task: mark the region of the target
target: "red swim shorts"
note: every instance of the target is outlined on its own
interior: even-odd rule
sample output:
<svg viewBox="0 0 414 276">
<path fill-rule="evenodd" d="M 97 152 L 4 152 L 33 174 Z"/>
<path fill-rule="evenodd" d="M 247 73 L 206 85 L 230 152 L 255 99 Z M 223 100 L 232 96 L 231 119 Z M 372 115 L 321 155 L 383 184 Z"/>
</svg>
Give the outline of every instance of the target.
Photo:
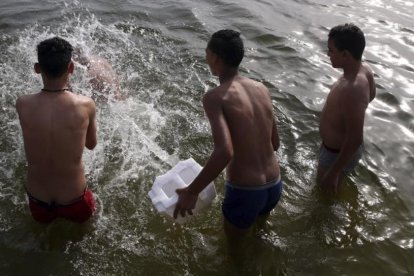
<svg viewBox="0 0 414 276">
<path fill-rule="evenodd" d="M 47 224 L 51 222 L 57 218 L 62 218 L 78 223 L 82 223 L 89 219 L 92 216 L 96 209 L 96 203 L 91 190 L 86 189 L 83 195 L 76 199 L 72 203 L 65 205 L 58 204 L 52 203 L 47 203 L 39 200 L 28 194 L 29 202 L 29 207 L 33 218 L 38 222 Z"/>
</svg>

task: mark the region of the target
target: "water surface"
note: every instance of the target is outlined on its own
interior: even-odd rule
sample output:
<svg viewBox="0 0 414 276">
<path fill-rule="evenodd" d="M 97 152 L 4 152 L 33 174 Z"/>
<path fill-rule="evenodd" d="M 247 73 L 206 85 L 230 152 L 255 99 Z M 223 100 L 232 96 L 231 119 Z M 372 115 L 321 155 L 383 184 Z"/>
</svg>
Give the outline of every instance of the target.
<svg viewBox="0 0 414 276">
<path fill-rule="evenodd" d="M 316 275 L 406 275 L 413 274 L 414 179 L 414 67 L 412 63 L 414 52 L 413 2 L 372 0 L 357 4 L 351 0 L 333 1 L 243 1 L 227 0 L 201 1 L 126 1 L 21 1 L 3 0 L 0 4 L 0 129 L 0 268 L 4 275 L 176 275 L 238 274 L 257 275 L 293 274 Z M 241 32 L 245 41 L 246 55 L 241 67 L 242 74 L 263 82 L 271 92 L 281 138 L 281 147 L 277 153 L 286 185 L 282 200 L 272 213 L 267 228 L 252 237 L 243 265 L 235 265 L 229 256 L 223 231 L 220 204 L 223 198 L 224 174 L 215 181 L 218 197 L 211 208 L 184 226 L 175 225 L 155 212 L 147 195 L 156 176 L 165 172 L 179 160 L 192 157 L 203 165 L 212 150 L 210 130 L 201 105 L 202 94 L 218 83 L 208 70 L 204 57 L 206 42 L 212 33 L 223 28 L 232 28 Z M 55 35 L 62 36 L 75 45 L 84 47 L 88 53 L 101 55 L 109 60 L 120 77 L 122 88 L 129 97 L 123 102 L 97 102 L 99 143 L 96 150 L 84 152 L 88 183 L 96 193 L 99 206 L 98 214 L 88 224 L 80 226 L 59 220 L 48 226 L 37 225 L 30 217 L 24 190 L 26 165 L 21 133 L 14 104 L 18 95 L 37 92 L 42 86 L 40 79 L 33 71 L 36 43 Z M 377 97 L 368 108 L 365 125 L 365 151 L 363 159 L 335 199 L 326 199 L 315 186 L 316 155 L 320 142 L 317 128 L 321 109 L 330 87 L 341 72 L 331 68 L 326 52 L 326 40 L 330 27 L 352 21 L 365 31 L 367 43 L 364 59 L 374 69 L 377 83 Z M 79 65 L 71 81 L 75 92 L 92 95 L 84 69 Z"/>
</svg>

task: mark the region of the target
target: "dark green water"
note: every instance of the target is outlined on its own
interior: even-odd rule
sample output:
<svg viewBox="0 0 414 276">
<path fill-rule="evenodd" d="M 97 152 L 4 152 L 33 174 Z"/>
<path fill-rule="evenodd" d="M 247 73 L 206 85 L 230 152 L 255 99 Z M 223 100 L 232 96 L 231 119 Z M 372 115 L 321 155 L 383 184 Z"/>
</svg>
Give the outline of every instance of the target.
<svg viewBox="0 0 414 276">
<path fill-rule="evenodd" d="M 414 27 L 412 17 L 414 6 L 412 1 L 312 1 L 237 1 L 233 0 L 207 1 L 97 1 L 23 1 L 1 0 L 0 8 L 0 275 L 329 275 L 414 275 L 414 181 L 414 64 Z M 155 212 L 147 195 L 156 176 L 164 173 L 179 160 L 192 157 L 203 165 L 212 149 L 210 131 L 200 101 L 206 90 L 218 83 L 208 70 L 204 57 L 205 44 L 211 33 L 222 28 L 232 28 L 242 32 L 246 47 L 246 54 L 241 70 L 243 74 L 263 82 L 271 91 L 281 137 L 281 148 L 277 153 L 286 185 L 282 200 L 271 215 L 268 227 L 251 238 L 242 263 L 230 259 L 223 230 L 220 206 L 223 196 L 223 175 L 215 181 L 218 196 L 211 208 L 183 226 L 175 225 Z M 98 103 L 99 144 L 93 152 L 84 152 L 88 182 L 98 197 L 99 211 L 93 220 L 81 227 L 60 220 L 46 227 L 36 224 L 30 217 L 24 191 L 26 166 L 21 133 L 14 106 L 17 95 L 34 92 L 41 88 L 40 78 L 33 71 L 36 43 L 57 34 L 95 54 L 106 57 L 119 75 L 123 89 L 129 97 L 123 102 Z M 353 21 L 366 33 L 367 45 L 364 57 L 376 73 L 377 97 L 368 110 L 365 125 L 365 154 L 354 174 L 350 176 L 336 199 L 326 199 L 315 186 L 316 154 L 319 146 L 318 125 L 319 115 L 330 86 L 341 73 L 331 68 L 326 52 L 327 33 L 332 26 Z M 91 95 L 84 69 L 79 66 L 71 82 L 76 92 Z"/>
</svg>

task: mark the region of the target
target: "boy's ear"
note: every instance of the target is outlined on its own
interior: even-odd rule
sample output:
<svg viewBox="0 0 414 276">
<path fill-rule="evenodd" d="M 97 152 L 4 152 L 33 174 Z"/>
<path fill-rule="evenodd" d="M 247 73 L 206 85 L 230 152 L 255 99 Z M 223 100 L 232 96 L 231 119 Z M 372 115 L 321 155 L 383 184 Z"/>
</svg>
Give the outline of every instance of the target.
<svg viewBox="0 0 414 276">
<path fill-rule="evenodd" d="M 213 53 L 212 56 L 212 63 L 216 66 L 218 66 L 222 61 L 220 57 L 216 54 Z"/>
<path fill-rule="evenodd" d="M 74 70 L 74 66 L 75 67 L 73 62 L 71 61 L 70 60 L 68 67 L 68 73 L 73 74 Z"/>
<path fill-rule="evenodd" d="M 347 50 L 344 50 L 343 53 L 343 57 L 347 58 L 352 57 L 351 53 Z"/>
<path fill-rule="evenodd" d="M 34 71 L 38 74 L 42 73 L 41 72 L 41 68 L 39 63 L 35 63 L 34 66 Z"/>
</svg>

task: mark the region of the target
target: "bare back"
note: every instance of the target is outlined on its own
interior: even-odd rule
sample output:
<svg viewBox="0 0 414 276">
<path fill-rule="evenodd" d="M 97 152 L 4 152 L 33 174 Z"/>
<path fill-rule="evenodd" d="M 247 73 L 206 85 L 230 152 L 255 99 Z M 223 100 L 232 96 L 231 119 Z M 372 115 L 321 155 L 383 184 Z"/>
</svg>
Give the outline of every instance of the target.
<svg viewBox="0 0 414 276">
<path fill-rule="evenodd" d="M 38 199 L 46 202 L 55 201 L 59 203 L 65 203 L 81 195 L 85 187 L 85 180 L 82 156 L 85 145 L 89 148 L 93 148 L 96 143 L 95 104 L 90 98 L 73 94 L 69 92 L 41 92 L 36 94 L 23 96 L 18 99 L 16 105 L 23 133 L 25 150 L 28 163 L 28 179 L 27 190 Z"/>
<path fill-rule="evenodd" d="M 340 149 L 344 141 L 347 136 L 346 121 L 350 121 L 355 125 L 363 126 L 365 111 L 368 106 L 369 102 L 375 98 L 375 84 L 372 72 L 368 65 L 362 64 L 355 78 L 351 80 L 347 80 L 342 75 L 333 86 L 328 96 L 321 114 L 319 131 L 323 142 L 327 146 L 334 149 Z M 359 135 L 362 141 L 362 128 L 351 131 L 353 135 Z"/>
<path fill-rule="evenodd" d="M 269 181 L 275 180 L 279 175 L 279 166 L 274 151 L 272 143 L 272 135 L 274 120 L 271 100 L 267 88 L 262 84 L 247 78 L 237 77 L 231 81 L 221 85 L 211 92 L 216 94 L 220 99 L 222 108 L 230 133 L 233 150 L 233 157 L 227 168 L 227 176 L 230 181 L 242 185 L 261 185 Z"/>
<path fill-rule="evenodd" d="M 122 99 L 121 91 L 120 90 L 118 77 L 114 70 L 107 60 L 103 58 L 97 56 L 93 56 L 89 59 L 88 68 L 88 77 L 90 78 L 90 82 L 94 90 L 98 91 L 98 92 L 106 94 L 112 91 L 115 93 L 115 99 Z"/>
</svg>

